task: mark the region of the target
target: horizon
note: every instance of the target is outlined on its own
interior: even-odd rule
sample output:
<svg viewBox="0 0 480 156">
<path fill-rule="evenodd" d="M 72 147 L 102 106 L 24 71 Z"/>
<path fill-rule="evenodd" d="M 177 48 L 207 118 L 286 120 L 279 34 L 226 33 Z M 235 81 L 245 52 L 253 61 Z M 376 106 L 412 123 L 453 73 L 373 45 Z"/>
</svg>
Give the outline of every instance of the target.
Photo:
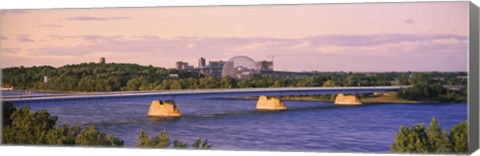
<svg viewBox="0 0 480 156">
<path fill-rule="evenodd" d="M 340 72 L 349 73 L 384 73 L 395 72 L 402 73 L 413 72 L 411 73 L 420 72 L 427 73 L 431 72 L 448 73 L 464 72 L 468 73 L 469 71 L 468 70 L 464 71 L 417 71 L 411 70 L 413 71 L 322 71 L 314 70 L 312 71 L 285 71 L 287 72 L 313 72 L 320 73 L 325 72 L 323 73 L 333 72 L 342 73 Z M 67 66 L 71 65 L 90 64 L 100 64 L 97 62 L 92 61 L 90 62 L 81 62 L 70 64 L 66 64 L 59 66 L 43 65 L 23 66 L 24 68 L 28 68 L 46 66 L 50 66 L 56 68 L 64 67 Z M 164 68 L 168 70 L 170 69 L 174 69 L 176 70 L 174 66 L 170 67 L 157 66 L 149 64 L 130 63 L 122 62 L 108 62 L 108 61 L 104 64 L 128 64 L 144 66 L 151 66 L 157 68 Z M 10 67 L 2 67 L 2 70 L 8 68 L 18 68 L 22 66 L 12 66 Z M 194 68 L 198 68 L 195 65 Z M 273 70 L 275 71 L 279 71 L 281 70 Z M 214 61 L 218 61 L 220 60 L 216 60 Z M 284 71 L 280 71 L 282 72 L 284 72 Z"/>
<path fill-rule="evenodd" d="M 59 68 L 64 65 L 82 63 L 79 59 L 86 60 L 95 60 L 104 56 L 108 62 L 119 62 L 168 68 L 175 67 L 175 61 L 183 61 L 196 66 L 198 58 L 203 57 L 210 61 L 227 60 L 235 56 L 242 55 L 248 56 L 257 61 L 265 60 L 270 61 L 273 54 L 274 71 L 294 71 L 298 72 L 309 71 L 389 72 L 394 71 L 402 72 L 415 71 L 464 72 L 468 70 L 468 2 L 425 2 L 419 3 L 336 4 L 227 6 L 120 8 L 26 10 L 1 10 L 0 21 L 1 64 L 2 68 L 23 66 L 27 67 L 47 65 Z"/>
</svg>

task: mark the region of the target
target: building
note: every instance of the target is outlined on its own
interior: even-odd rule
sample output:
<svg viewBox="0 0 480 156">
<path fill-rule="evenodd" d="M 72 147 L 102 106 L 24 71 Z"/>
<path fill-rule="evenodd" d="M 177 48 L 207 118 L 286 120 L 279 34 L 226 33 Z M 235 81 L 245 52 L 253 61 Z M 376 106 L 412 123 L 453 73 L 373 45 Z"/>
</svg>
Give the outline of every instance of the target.
<svg viewBox="0 0 480 156">
<path fill-rule="evenodd" d="M 209 61 L 209 63 L 207 67 L 204 69 L 206 70 L 208 75 L 214 76 L 217 77 L 221 77 L 222 75 L 222 71 L 223 67 L 225 64 L 225 62 L 221 60 L 219 61 Z"/>
<path fill-rule="evenodd" d="M 178 61 L 176 63 L 176 69 L 179 70 L 184 70 L 193 69 L 194 67 L 189 65 L 188 62 Z"/>
<path fill-rule="evenodd" d="M 223 77 L 222 76 L 223 68 L 225 65 L 229 66 L 233 66 L 233 63 L 228 63 L 222 60 L 218 61 L 208 61 L 208 66 L 206 63 L 206 59 L 202 57 L 198 59 L 198 68 L 191 67 L 187 62 L 179 61 L 176 62 L 176 70 L 184 70 L 201 73 L 219 78 Z M 297 78 L 313 76 L 315 72 L 299 72 L 277 71 L 273 71 L 273 61 L 268 61 L 264 60 L 264 61 L 253 62 L 258 66 L 260 70 L 260 74 L 272 77 L 289 78 Z M 253 71 L 242 69 L 238 69 L 239 73 L 232 77 L 239 78 L 245 78 L 250 75 L 252 75 Z"/>
<path fill-rule="evenodd" d="M 273 61 L 269 61 L 263 60 L 265 61 L 259 61 L 257 62 L 257 66 L 259 67 L 261 71 L 273 71 Z"/>
<path fill-rule="evenodd" d="M 198 60 L 198 68 L 205 68 L 206 64 L 206 59 L 202 57 Z"/>
<path fill-rule="evenodd" d="M 99 64 L 105 64 L 106 63 L 105 58 L 106 57 L 100 57 L 99 62 Z"/>
</svg>

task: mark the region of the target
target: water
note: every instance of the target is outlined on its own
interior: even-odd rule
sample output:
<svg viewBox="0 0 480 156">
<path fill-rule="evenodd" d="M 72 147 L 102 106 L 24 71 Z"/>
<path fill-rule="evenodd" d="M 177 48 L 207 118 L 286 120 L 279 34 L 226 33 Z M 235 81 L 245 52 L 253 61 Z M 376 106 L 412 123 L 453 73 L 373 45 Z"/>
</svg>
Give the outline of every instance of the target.
<svg viewBox="0 0 480 156">
<path fill-rule="evenodd" d="M 51 113 L 60 117 L 56 125 L 69 124 L 95 124 L 101 130 L 124 139 L 126 147 L 134 147 L 138 139 L 139 131 L 142 129 L 147 131 L 150 137 L 165 129 L 172 139 L 176 137 L 188 141 L 190 145 L 199 137 L 205 138 L 213 145 L 213 149 L 222 150 L 253 150 L 284 151 L 320 151 L 357 152 L 388 152 L 398 130 L 401 125 L 411 126 L 422 122 L 428 124 L 434 115 L 440 123 L 442 128 L 448 128 L 462 121 L 467 119 L 467 104 L 381 104 L 345 107 L 335 106 L 331 103 L 314 101 L 284 101 L 289 110 L 280 112 L 260 112 L 255 110 L 256 100 L 203 99 L 205 100 L 175 100 L 183 116 L 177 119 L 163 119 L 148 117 L 147 113 L 150 103 L 149 101 L 136 101 L 93 103 L 82 103 L 46 104 L 31 105 L 32 110 L 46 109 Z"/>
</svg>

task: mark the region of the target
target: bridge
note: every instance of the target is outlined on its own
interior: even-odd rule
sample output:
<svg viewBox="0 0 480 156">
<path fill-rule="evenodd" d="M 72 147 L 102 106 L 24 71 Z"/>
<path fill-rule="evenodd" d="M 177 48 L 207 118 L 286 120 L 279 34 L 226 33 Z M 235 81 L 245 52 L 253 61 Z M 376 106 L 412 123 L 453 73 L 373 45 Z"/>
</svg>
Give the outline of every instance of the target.
<svg viewBox="0 0 480 156">
<path fill-rule="evenodd" d="M 234 97 L 259 96 L 259 99 L 257 103 L 257 109 L 262 110 L 287 110 L 286 106 L 281 101 L 278 97 L 283 96 L 312 95 L 338 94 L 335 104 L 359 105 L 362 102 L 354 96 L 350 95 L 345 96 L 344 94 L 354 94 L 377 93 L 397 91 L 408 87 L 410 86 L 375 86 L 371 87 L 311 87 L 289 88 L 257 88 L 235 89 L 208 89 L 186 90 L 154 91 L 120 92 L 85 93 L 79 94 L 50 94 L 42 95 L 12 96 L 6 96 L 2 97 L 2 101 L 9 102 L 16 104 L 56 103 L 69 102 L 75 101 L 76 102 L 100 102 L 104 100 L 113 100 L 113 99 L 121 101 L 127 99 L 133 100 L 138 98 L 153 100 L 149 111 L 149 116 L 180 116 L 180 112 L 173 101 L 176 99 L 196 99 L 213 98 Z"/>
</svg>

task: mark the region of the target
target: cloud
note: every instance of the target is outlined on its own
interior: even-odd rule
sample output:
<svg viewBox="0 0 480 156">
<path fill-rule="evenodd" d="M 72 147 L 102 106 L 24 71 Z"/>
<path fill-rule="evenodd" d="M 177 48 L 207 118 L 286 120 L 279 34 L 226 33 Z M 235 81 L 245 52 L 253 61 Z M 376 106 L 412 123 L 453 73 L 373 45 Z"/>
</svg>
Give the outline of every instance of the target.
<svg viewBox="0 0 480 156">
<path fill-rule="evenodd" d="M 67 18 L 67 20 L 82 21 L 101 21 L 118 20 L 123 20 L 130 19 L 130 17 L 119 16 L 115 17 L 100 17 L 84 16 L 75 16 L 77 17 L 73 17 Z"/>
<path fill-rule="evenodd" d="M 22 34 L 21 35 L 17 35 L 16 40 L 20 42 L 36 42 L 34 40 L 30 39 L 30 35 L 26 35 Z"/>
<path fill-rule="evenodd" d="M 47 27 L 54 28 L 58 28 L 62 27 L 62 25 L 50 24 L 44 24 L 42 25 L 37 26 L 40 27 Z"/>
<path fill-rule="evenodd" d="M 404 22 L 404 23 L 409 24 L 414 24 L 417 22 L 412 19 L 406 19 Z"/>
<path fill-rule="evenodd" d="M 360 54 L 371 55 L 399 53 L 406 53 L 433 54 L 440 51 L 451 53 L 456 53 L 465 51 L 468 44 L 468 36 L 448 34 L 379 34 L 377 35 L 323 35 L 298 39 L 260 38 L 224 38 L 206 37 L 202 38 L 192 37 L 179 37 L 172 39 L 163 39 L 157 36 L 102 36 L 98 35 L 68 36 L 50 35 L 49 37 L 60 40 L 72 39 L 82 41 L 82 43 L 75 46 L 57 46 L 45 47 L 38 49 L 38 53 L 54 55 L 79 55 L 102 52 L 129 53 L 143 54 L 145 55 L 167 53 L 175 53 L 175 56 L 186 55 L 194 55 L 200 53 L 207 53 L 219 56 L 242 54 L 257 55 L 264 54 L 294 55 L 297 53 L 320 54 Z"/>
<path fill-rule="evenodd" d="M 0 52 L 5 53 L 16 53 L 22 49 L 19 48 L 2 48 L 1 47 Z"/>
<path fill-rule="evenodd" d="M 291 60 L 302 60 L 297 64 L 305 64 L 298 68 L 294 64 L 284 68 L 288 70 L 305 70 L 300 67 L 305 67 L 316 69 L 321 69 L 325 67 L 309 65 L 319 61 L 335 63 L 344 67 L 339 69 L 351 70 L 353 65 L 364 66 L 360 61 L 375 67 L 375 58 L 382 62 L 386 69 L 390 67 L 389 61 L 398 64 L 416 64 L 425 64 L 423 69 L 437 69 L 444 68 L 460 70 L 464 68 L 464 63 L 459 63 L 467 60 L 468 36 L 451 34 L 378 34 L 374 35 L 321 35 L 303 38 L 292 39 L 284 38 L 230 38 L 208 37 L 179 37 L 171 39 L 167 39 L 152 35 L 140 36 L 113 36 L 91 35 L 72 36 L 48 35 L 51 39 L 80 41 L 79 44 L 66 46 L 61 44 L 43 47 L 35 50 L 33 55 L 65 56 L 75 58 L 89 56 L 103 56 L 126 60 L 135 60 L 130 62 L 157 64 L 162 63 L 158 66 L 171 67 L 175 62 L 180 60 L 195 63 L 199 57 L 205 57 L 210 60 L 224 60 L 239 55 L 246 55 L 256 60 L 267 59 L 268 54 L 282 57 L 275 57 L 278 65 L 291 63 Z M 414 66 L 405 66 L 410 70 L 415 70 Z M 350 64 L 340 63 L 346 61 Z M 431 62 L 427 64 L 420 61 Z"/>
</svg>

